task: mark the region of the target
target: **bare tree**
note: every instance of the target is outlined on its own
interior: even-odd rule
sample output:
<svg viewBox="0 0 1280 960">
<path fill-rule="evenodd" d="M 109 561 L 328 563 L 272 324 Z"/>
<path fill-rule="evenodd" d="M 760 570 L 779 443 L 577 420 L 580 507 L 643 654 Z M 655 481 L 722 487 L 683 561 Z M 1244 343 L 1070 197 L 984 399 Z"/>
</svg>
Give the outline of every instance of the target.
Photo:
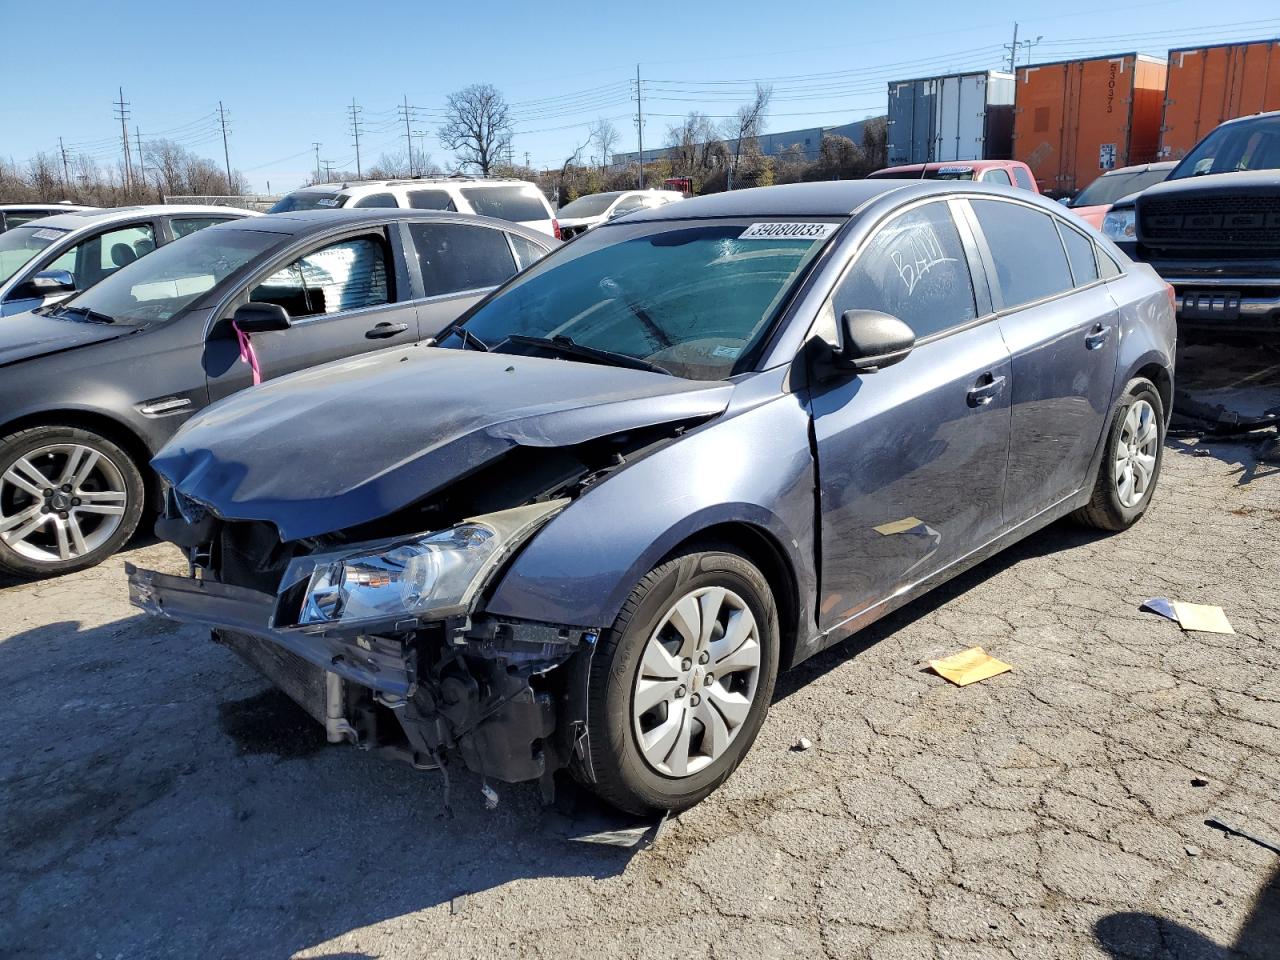
<svg viewBox="0 0 1280 960">
<path fill-rule="evenodd" d="M 743 155 L 758 150 L 757 138 L 763 131 L 767 118 L 767 112 L 772 93 L 772 86 L 756 84 L 754 97 L 751 102 L 738 108 L 734 117 L 726 122 L 724 128 L 725 138 L 733 142 L 732 153 L 728 168 L 727 189 L 733 189 Z"/>
<path fill-rule="evenodd" d="M 708 175 L 726 155 L 726 151 L 710 119 L 704 114 L 694 111 L 688 114 L 680 125 L 668 128 L 668 152 L 674 175 L 688 177 L 693 180 L 696 192 Z"/>
<path fill-rule="evenodd" d="M 447 120 L 438 130 L 439 140 L 456 154 L 461 166 L 477 166 L 482 174 L 488 175 L 493 167 L 507 151 L 511 140 L 513 123 L 507 102 L 501 93 L 491 84 L 473 84 L 449 95 L 445 113 Z"/>
<path fill-rule="evenodd" d="M 369 179 L 397 179 L 410 177 L 416 175 L 430 176 L 440 174 L 439 169 L 434 163 L 429 153 L 415 147 L 411 163 L 407 150 L 402 150 L 381 154 L 372 166 L 368 167 L 365 172 Z"/>
<path fill-rule="evenodd" d="M 590 126 L 590 141 L 595 147 L 600 158 L 600 168 L 602 173 L 610 163 L 612 154 L 620 140 L 620 134 L 612 122 L 607 118 L 601 117 Z"/>
</svg>

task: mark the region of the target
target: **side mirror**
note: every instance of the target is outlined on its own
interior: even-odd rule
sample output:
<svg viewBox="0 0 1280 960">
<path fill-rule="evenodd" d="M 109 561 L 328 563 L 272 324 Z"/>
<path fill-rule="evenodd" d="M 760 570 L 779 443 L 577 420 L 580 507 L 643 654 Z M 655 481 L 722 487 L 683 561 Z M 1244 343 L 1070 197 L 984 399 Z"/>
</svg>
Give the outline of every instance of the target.
<svg viewBox="0 0 1280 960">
<path fill-rule="evenodd" d="M 915 335 L 909 326 L 897 317 L 871 310 L 848 310 L 843 313 L 840 320 L 841 344 L 835 357 L 837 365 L 843 368 L 869 373 L 900 362 L 911 352 L 915 344 Z"/>
<path fill-rule="evenodd" d="M 25 285 L 37 296 L 44 296 L 54 294 L 71 293 L 76 291 L 76 282 L 72 273 L 65 270 L 47 270 L 36 273 Z"/>
<path fill-rule="evenodd" d="M 243 333 L 255 333 L 287 330 L 291 325 L 291 319 L 287 310 L 279 304 L 251 301 L 238 307 L 233 315 L 233 322 Z"/>
</svg>

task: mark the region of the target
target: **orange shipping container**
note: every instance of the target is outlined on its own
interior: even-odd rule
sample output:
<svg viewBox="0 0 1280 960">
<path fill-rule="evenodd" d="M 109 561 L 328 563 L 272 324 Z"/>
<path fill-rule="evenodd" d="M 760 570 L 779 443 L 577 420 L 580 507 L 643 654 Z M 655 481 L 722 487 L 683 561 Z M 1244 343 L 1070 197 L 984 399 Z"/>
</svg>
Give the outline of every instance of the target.
<svg viewBox="0 0 1280 960">
<path fill-rule="evenodd" d="M 1280 40 L 1272 40 L 1173 50 L 1169 52 L 1168 76 L 1160 154 L 1166 159 L 1181 159 L 1201 139 L 1221 123 L 1229 119 L 1264 111 L 1280 110 Z"/>
<path fill-rule="evenodd" d="M 1081 190 L 1108 169 L 1153 161 L 1158 151 L 1167 63 L 1152 57 L 1131 53 L 1104 57 L 1018 67 L 1015 99 L 1014 158 L 1029 165 L 1042 192 L 1058 197 Z"/>
</svg>

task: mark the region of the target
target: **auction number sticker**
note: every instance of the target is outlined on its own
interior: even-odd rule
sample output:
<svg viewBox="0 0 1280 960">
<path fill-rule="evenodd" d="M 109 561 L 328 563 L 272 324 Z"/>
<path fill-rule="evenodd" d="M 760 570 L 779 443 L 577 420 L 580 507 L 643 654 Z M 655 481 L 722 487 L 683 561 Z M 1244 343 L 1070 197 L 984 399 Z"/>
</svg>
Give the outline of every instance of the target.
<svg viewBox="0 0 1280 960">
<path fill-rule="evenodd" d="M 840 225 L 836 223 L 812 222 L 762 222 L 751 224 L 737 239 L 744 240 L 796 239 L 818 240 L 825 239 L 832 235 Z"/>
<path fill-rule="evenodd" d="M 66 231 L 54 228 L 42 228 L 32 232 L 32 238 L 42 240 L 58 240 Z"/>
<path fill-rule="evenodd" d="M 339 205 L 339 200 L 335 198 L 324 198 L 317 201 L 317 206 L 324 207 L 335 207 Z"/>
</svg>

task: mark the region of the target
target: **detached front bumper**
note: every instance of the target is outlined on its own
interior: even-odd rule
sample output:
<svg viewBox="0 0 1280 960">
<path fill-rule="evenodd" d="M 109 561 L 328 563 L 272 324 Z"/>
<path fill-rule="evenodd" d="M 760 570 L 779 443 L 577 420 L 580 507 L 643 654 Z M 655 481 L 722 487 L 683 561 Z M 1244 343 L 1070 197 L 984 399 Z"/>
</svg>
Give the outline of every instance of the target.
<svg viewBox="0 0 1280 960">
<path fill-rule="evenodd" d="M 339 634 L 331 629 L 277 628 L 272 625 L 278 598 L 256 590 L 208 580 L 160 573 L 125 563 L 131 603 L 148 613 L 183 622 L 239 632 L 274 642 L 304 660 L 348 680 L 394 698 L 411 697 L 416 686 L 416 660 L 402 639 L 353 633 Z"/>
</svg>

